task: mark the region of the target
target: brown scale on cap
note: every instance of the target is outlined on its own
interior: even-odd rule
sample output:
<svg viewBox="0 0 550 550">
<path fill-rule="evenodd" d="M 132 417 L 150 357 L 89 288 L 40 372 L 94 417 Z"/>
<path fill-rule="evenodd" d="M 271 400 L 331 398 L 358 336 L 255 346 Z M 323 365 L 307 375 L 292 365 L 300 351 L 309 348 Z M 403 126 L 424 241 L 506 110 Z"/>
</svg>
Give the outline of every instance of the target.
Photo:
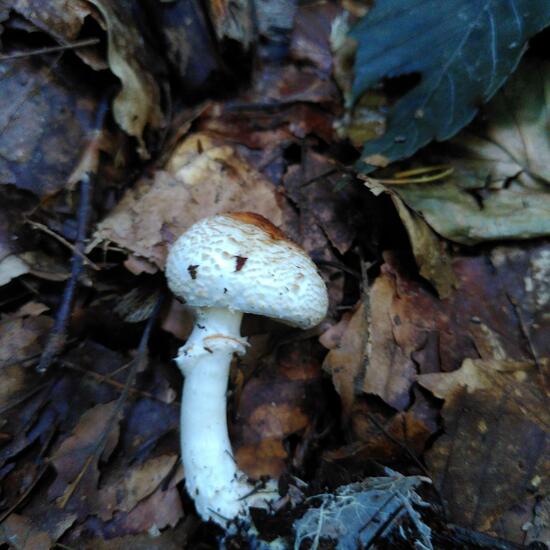
<svg viewBox="0 0 550 550">
<path fill-rule="evenodd" d="M 291 242 L 281 230 L 274 225 L 267 219 L 260 214 L 249 212 L 234 212 L 225 215 L 232 218 L 248 224 L 253 225 L 264 231 L 272 240 L 281 240 Z"/>
</svg>

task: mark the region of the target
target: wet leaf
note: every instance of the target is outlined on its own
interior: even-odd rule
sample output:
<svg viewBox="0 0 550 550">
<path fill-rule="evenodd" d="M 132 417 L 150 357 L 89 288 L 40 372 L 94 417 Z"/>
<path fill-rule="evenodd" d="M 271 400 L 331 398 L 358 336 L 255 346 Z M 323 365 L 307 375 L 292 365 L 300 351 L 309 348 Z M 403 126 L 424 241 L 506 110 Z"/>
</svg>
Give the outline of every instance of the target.
<svg viewBox="0 0 550 550">
<path fill-rule="evenodd" d="M 520 504 L 534 492 L 543 497 L 547 492 L 550 474 L 550 466 L 545 448 L 549 445 L 550 431 L 550 417 L 548 413 L 548 398 L 541 386 L 537 368 L 534 364 L 500 359 L 486 360 L 466 359 L 459 370 L 452 373 L 428 374 L 419 377 L 420 383 L 446 402 L 442 411 L 446 431 L 428 454 L 428 462 L 436 483 L 445 501 L 452 521 L 476 529 L 500 532 L 499 519 L 503 513 Z M 513 538 L 520 543 L 524 536 L 516 531 Z"/>
<path fill-rule="evenodd" d="M 381 138 L 366 143 L 363 149 L 363 157 L 368 166 L 368 156 L 381 153 L 390 160 L 407 158 L 434 138 L 440 141 L 450 138 L 472 120 L 479 104 L 490 99 L 518 64 L 527 40 L 550 23 L 550 6 L 543 0 L 515 0 L 505 3 L 495 0 L 450 0 L 446 2 L 426 1 L 419 5 L 415 0 L 388 0 L 375 4 L 351 31 L 351 36 L 358 41 L 353 89 L 354 101 L 385 77 L 393 78 L 405 75 L 416 75 L 421 78 L 396 103 L 390 110 L 386 132 Z"/>
</svg>

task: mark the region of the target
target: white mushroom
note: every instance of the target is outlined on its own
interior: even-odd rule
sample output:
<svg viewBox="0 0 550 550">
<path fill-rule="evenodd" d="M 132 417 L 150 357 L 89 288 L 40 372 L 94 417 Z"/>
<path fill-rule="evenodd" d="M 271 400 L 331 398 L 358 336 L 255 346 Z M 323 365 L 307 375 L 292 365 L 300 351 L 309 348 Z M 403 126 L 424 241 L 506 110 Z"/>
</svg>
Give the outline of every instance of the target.
<svg viewBox="0 0 550 550">
<path fill-rule="evenodd" d="M 193 330 L 185 345 L 180 348 L 176 360 L 185 377 L 182 399 L 181 420 L 181 444 L 187 491 L 194 500 L 197 511 L 204 520 L 212 520 L 224 527 L 233 520 L 249 520 L 249 507 L 266 507 L 268 501 L 278 496 L 274 481 L 262 490 L 254 487 L 236 465 L 228 435 L 226 415 L 226 394 L 230 364 L 234 353 L 244 354 L 248 342 L 239 333 L 243 313 L 261 314 L 300 328 L 312 328 L 326 316 L 328 301 L 326 287 L 312 261 L 302 249 L 287 239 L 284 234 L 263 217 L 249 213 L 233 213 L 209 217 L 196 223 L 174 243 L 167 258 L 166 273 L 168 284 L 173 293 L 195 309 L 196 318 Z"/>
</svg>

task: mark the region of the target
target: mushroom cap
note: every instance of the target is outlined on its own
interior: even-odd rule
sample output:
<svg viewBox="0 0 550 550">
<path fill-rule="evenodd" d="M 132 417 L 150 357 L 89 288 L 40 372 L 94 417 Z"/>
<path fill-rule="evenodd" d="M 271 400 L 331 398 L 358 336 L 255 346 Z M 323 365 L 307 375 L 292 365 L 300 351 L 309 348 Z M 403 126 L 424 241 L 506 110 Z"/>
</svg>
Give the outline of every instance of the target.
<svg viewBox="0 0 550 550">
<path fill-rule="evenodd" d="M 190 306 L 221 308 L 267 316 L 291 325 L 309 329 L 316 325 L 325 317 L 328 306 L 328 298 L 325 284 L 308 255 L 265 218 L 254 213 L 232 213 L 213 216 L 200 220 L 179 237 L 170 249 L 166 265 L 166 275 L 169 287 L 175 295 L 185 300 Z"/>
</svg>

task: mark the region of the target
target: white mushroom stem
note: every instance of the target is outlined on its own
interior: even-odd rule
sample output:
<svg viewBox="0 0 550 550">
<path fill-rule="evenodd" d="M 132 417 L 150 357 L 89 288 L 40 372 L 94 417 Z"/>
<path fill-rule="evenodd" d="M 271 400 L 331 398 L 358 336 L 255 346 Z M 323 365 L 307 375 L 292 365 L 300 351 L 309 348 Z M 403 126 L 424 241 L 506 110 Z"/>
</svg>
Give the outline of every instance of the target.
<svg viewBox="0 0 550 550">
<path fill-rule="evenodd" d="M 247 341 L 240 336 L 241 312 L 218 308 L 197 308 L 195 325 L 187 342 L 179 351 L 176 361 L 185 377 L 182 399 L 181 418 L 181 447 L 187 491 L 194 500 L 197 511 L 204 520 L 212 520 L 225 527 L 230 520 L 249 518 L 248 506 L 266 507 L 266 501 L 278 496 L 272 485 L 267 492 L 257 490 L 248 482 L 245 474 L 239 470 L 233 456 L 227 428 L 226 409 L 226 396 L 230 364 L 234 353 L 244 354 Z"/>
</svg>

